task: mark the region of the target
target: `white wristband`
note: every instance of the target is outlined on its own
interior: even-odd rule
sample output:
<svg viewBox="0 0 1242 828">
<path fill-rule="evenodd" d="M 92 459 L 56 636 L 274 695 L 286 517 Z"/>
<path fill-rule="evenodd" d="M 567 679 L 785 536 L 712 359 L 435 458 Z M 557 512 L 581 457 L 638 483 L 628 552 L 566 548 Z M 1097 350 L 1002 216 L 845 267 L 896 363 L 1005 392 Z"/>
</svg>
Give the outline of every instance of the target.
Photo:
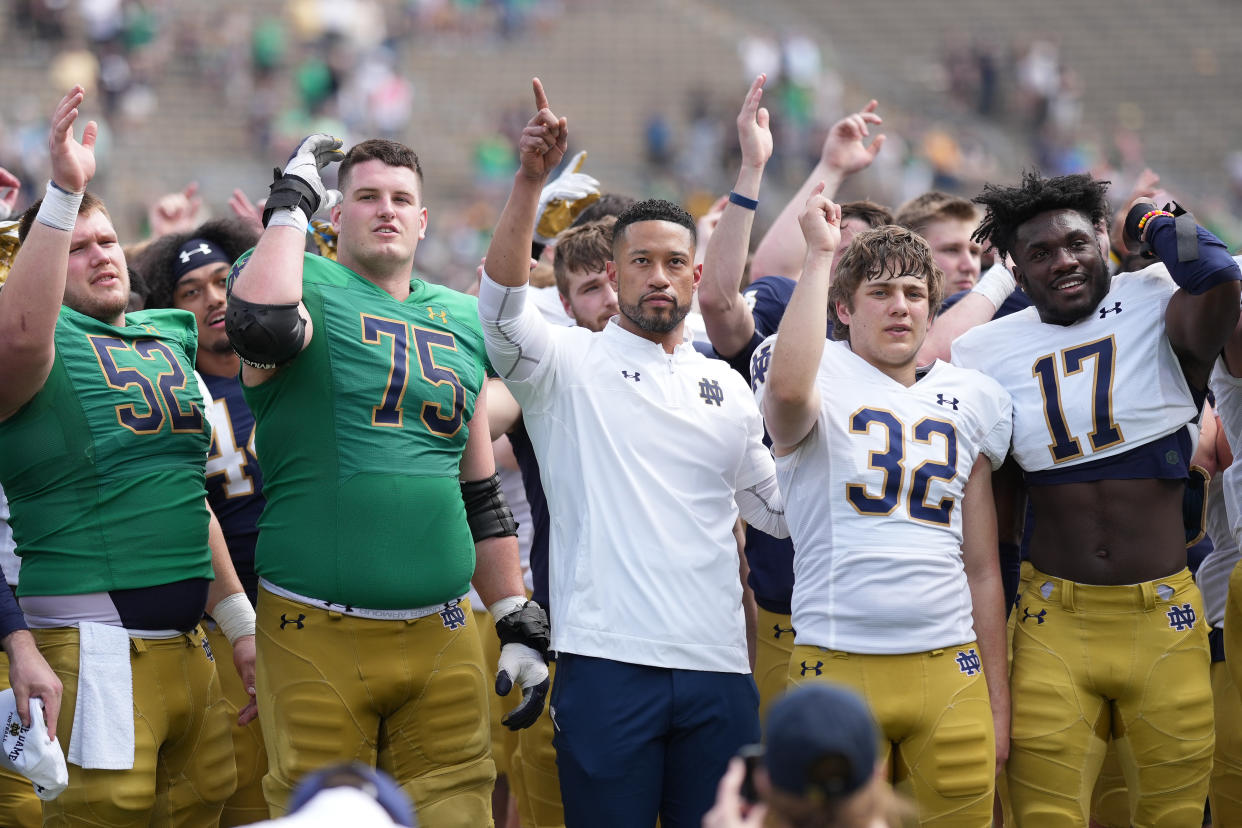
<svg viewBox="0 0 1242 828">
<path fill-rule="evenodd" d="M 488 609 L 492 616 L 494 621 L 499 622 L 502 618 L 519 609 L 528 602 L 528 598 L 524 595 L 515 595 L 498 600 L 490 605 Z"/>
<path fill-rule="evenodd" d="M 307 217 L 299 206 L 286 209 L 275 209 L 268 221 L 268 227 L 277 226 L 283 226 L 292 227 L 305 232 L 309 222 Z"/>
<path fill-rule="evenodd" d="M 58 187 L 49 179 L 44 198 L 40 205 L 36 218 L 38 222 L 54 229 L 71 232 L 74 228 L 79 208 L 83 199 L 84 193 L 69 193 Z"/>
<path fill-rule="evenodd" d="M 255 613 L 246 594 L 242 592 L 229 595 L 217 603 L 210 613 L 231 646 L 240 637 L 255 634 Z"/>
<path fill-rule="evenodd" d="M 1012 273 L 998 260 L 980 279 L 971 292 L 980 294 L 989 300 L 995 309 L 999 309 L 1002 304 L 1016 288 L 1016 282 Z"/>
</svg>

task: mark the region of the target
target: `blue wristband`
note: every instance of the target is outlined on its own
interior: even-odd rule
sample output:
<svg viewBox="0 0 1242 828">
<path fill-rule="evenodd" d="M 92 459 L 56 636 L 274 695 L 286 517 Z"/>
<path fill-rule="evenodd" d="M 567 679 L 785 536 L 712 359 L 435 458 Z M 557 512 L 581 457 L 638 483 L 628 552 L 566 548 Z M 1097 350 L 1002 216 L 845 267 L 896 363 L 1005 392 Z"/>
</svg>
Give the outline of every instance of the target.
<svg viewBox="0 0 1242 828">
<path fill-rule="evenodd" d="M 737 205 L 752 211 L 756 210 L 759 202 L 758 201 L 741 195 L 731 190 L 729 197 L 729 202 Z"/>
</svg>

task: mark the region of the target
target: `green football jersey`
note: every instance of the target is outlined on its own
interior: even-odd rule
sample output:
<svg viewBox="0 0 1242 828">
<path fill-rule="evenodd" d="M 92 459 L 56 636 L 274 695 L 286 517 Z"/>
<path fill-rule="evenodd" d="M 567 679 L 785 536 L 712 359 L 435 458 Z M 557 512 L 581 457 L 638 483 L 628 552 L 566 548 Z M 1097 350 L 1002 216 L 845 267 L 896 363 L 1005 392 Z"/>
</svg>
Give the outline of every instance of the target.
<svg viewBox="0 0 1242 828">
<path fill-rule="evenodd" d="M 59 595 L 155 586 L 191 578 L 212 578 L 205 499 L 205 461 L 210 443 L 210 426 L 205 420 L 201 395 L 192 369 L 198 334 L 193 315 L 181 310 L 154 310 L 127 314 L 125 327 L 115 327 L 62 306 L 55 334 L 56 357 L 44 387 L 18 412 L 0 424 L 0 480 L 10 501 L 15 542 L 23 560 L 19 589 L 20 595 Z"/>
<path fill-rule="evenodd" d="M 474 548 L 459 488 L 460 465 L 476 400 L 486 376 L 486 356 L 474 297 L 415 280 L 404 303 L 335 261 L 306 255 L 302 296 L 313 323 L 313 338 L 305 350 L 263 384 L 243 389 L 256 418 L 256 447 L 264 475 L 265 506 L 256 551 L 256 571 L 273 584 L 316 599 L 375 609 L 415 608 L 452 600 L 467 591 L 474 568 Z"/>
</svg>

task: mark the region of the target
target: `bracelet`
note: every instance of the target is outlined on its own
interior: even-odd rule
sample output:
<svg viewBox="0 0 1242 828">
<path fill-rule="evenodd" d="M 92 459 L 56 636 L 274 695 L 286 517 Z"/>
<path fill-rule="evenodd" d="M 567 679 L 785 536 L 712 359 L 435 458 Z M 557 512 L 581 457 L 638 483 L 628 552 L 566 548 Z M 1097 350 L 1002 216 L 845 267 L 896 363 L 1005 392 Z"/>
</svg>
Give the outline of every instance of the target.
<svg viewBox="0 0 1242 828">
<path fill-rule="evenodd" d="M 255 634 L 255 612 L 245 592 L 230 594 L 219 601 L 209 613 L 232 646 L 239 637 Z"/>
<path fill-rule="evenodd" d="M 741 195 L 732 190 L 729 195 L 729 202 L 735 204 L 751 211 L 756 211 L 759 201 Z"/>
<path fill-rule="evenodd" d="M 54 229 L 71 232 L 74 228 L 81 203 L 85 193 L 70 193 L 57 186 L 53 181 L 49 180 L 45 195 L 40 205 L 36 218 L 38 222 Z"/>
<path fill-rule="evenodd" d="M 1173 213 L 1163 210 L 1152 210 L 1143 215 L 1138 222 L 1137 228 L 1140 233 L 1150 219 L 1159 216 L 1167 216 L 1172 218 L 1174 217 Z"/>
</svg>

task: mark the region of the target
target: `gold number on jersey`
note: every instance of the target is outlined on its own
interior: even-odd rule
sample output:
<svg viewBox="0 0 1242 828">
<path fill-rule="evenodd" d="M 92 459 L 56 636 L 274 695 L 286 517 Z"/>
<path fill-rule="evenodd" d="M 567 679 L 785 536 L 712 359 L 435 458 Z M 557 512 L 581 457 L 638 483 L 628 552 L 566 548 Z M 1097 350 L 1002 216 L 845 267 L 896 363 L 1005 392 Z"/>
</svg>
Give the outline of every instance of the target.
<svg viewBox="0 0 1242 828">
<path fill-rule="evenodd" d="M 879 428 L 883 439 L 883 449 L 868 452 L 868 467 L 884 474 L 880 494 L 870 494 L 864 484 L 850 483 L 846 485 L 846 498 L 860 514 L 882 516 L 891 514 L 897 507 L 906 478 L 904 466 L 905 454 L 904 424 L 891 412 L 883 409 L 861 408 L 850 417 L 850 434 L 869 434 L 874 426 Z M 950 526 L 955 498 L 944 497 L 934 504 L 926 503 L 932 480 L 952 481 L 957 473 L 957 437 L 954 425 L 948 421 L 923 417 L 912 429 L 912 442 L 930 446 L 935 438 L 943 442 L 944 460 L 927 460 L 917 466 L 909 476 L 906 503 L 908 514 L 915 520 L 935 525 Z"/>
<path fill-rule="evenodd" d="M 433 347 L 456 351 L 456 339 L 451 333 L 423 328 L 398 320 L 361 314 L 362 342 L 379 346 L 385 337 L 389 338 L 390 365 L 388 379 L 380 404 L 372 408 L 372 426 L 401 428 L 403 424 L 403 400 L 409 377 L 409 344 L 412 332 L 420 372 L 423 379 L 434 385 L 448 385 L 452 391 L 452 407 L 431 401 L 423 401 L 420 410 L 420 420 L 431 433 L 447 438 L 453 437 L 462 426 L 466 397 L 465 389 L 456 373 L 451 369 L 436 364 Z"/>
<path fill-rule="evenodd" d="M 1122 442 L 1125 438 L 1113 415 L 1112 392 L 1115 371 L 1116 343 L 1112 335 L 1102 339 L 1065 349 L 1060 352 L 1062 372 L 1067 377 L 1083 372 L 1085 360 L 1093 359 L 1092 406 L 1093 428 L 1087 435 L 1093 451 L 1097 452 Z M 1056 354 L 1048 354 L 1037 359 L 1032 368 L 1032 376 L 1037 379 L 1044 402 L 1044 414 L 1052 441 L 1048 447 L 1054 463 L 1061 463 L 1081 457 L 1083 453 L 1080 441 L 1070 433 L 1062 404 Z"/>
<path fill-rule="evenodd" d="M 123 404 L 115 406 L 118 423 L 136 434 L 157 434 L 167 419 L 173 433 L 197 433 L 203 431 L 203 416 L 200 406 L 192 401 L 187 403 L 188 410 L 184 410 L 176 392 L 186 390 L 187 376 L 173 352 L 162 342 L 152 339 L 142 339 L 131 342 L 117 337 L 88 335 L 87 338 L 96 354 L 99 365 L 109 386 L 122 391 L 132 386 L 138 388 L 143 397 L 146 409 L 144 414 L 136 404 Z M 157 372 L 155 384 L 141 371 L 132 367 L 121 367 L 116 360 L 116 352 L 132 352 L 145 361 L 156 363 L 158 356 L 167 365 L 167 369 Z"/>
</svg>

